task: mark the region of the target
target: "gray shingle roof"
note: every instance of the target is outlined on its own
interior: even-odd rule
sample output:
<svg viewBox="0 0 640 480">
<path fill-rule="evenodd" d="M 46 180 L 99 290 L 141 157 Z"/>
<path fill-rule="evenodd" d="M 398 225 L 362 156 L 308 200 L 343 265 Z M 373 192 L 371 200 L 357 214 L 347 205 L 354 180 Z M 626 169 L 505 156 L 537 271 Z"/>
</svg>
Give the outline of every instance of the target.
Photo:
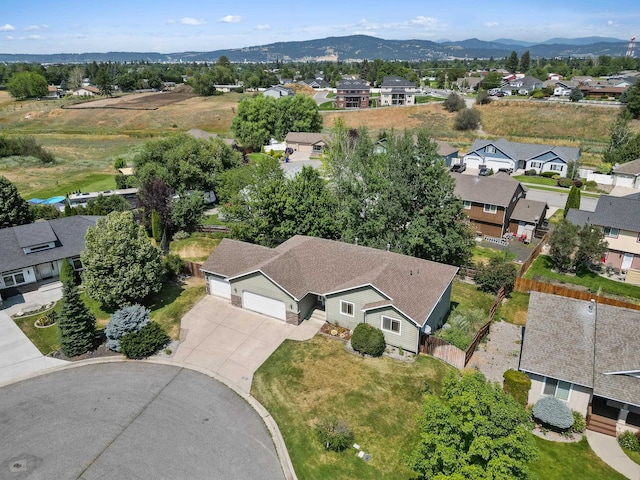
<svg viewBox="0 0 640 480">
<path fill-rule="evenodd" d="M 364 89 L 371 89 L 368 83 L 362 80 L 358 79 L 344 79 L 340 80 L 335 84 L 337 89 L 351 88 Z"/>
<path fill-rule="evenodd" d="M 515 195 L 519 185 L 518 181 L 507 175 L 480 176 L 460 174 L 451 174 L 455 180 L 455 186 L 454 193 L 463 200 L 470 201 L 476 203 L 491 204 L 506 207 L 511 203 Z"/>
<path fill-rule="evenodd" d="M 640 158 L 632 161 L 625 163 L 616 168 L 613 174 L 639 175 L 640 175 Z"/>
<path fill-rule="evenodd" d="M 381 85 L 381 87 L 385 88 L 390 87 L 406 87 L 415 88 L 415 83 L 401 77 L 395 76 L 385 76 Z"/>
<path fill-rule="evenodd" d="M 45 221 L 40 221 L 31 224 L 27 224 L 14 229 L 14 233 L 18 243 L 21 248 L 49 243 L 57 241 L 57 238 L 49 223 Z"/>
<path fill-rule="evenodd" d="M 640 406 L 640 379 L 619 372 L 640 372 L 640 311 L 599 304 L 594 305 L 593 312 L 589 311 L 590 302 L 531 291 L 528 316 L 522 350 L 520 368 L 525 371 L 550 377 L 593 388 L 596 395 Z"/>
<path fill-rule="evenodd" d="M 521 198 L 516 205 L 510 217 L 513 220 L 524 221 L 528 223 L 535 223 L 544 220 L 544 214 L 547 207 L 546 202 L 535 201 L 524 198 Z"/>
<path fill-rule="evenodd" d="M 420 325 L 424 323 L 446 289 L 454 278 L 459 268 L 382 250 L 313 237 L 295 236 L 274 249 L 267 249 L 271 254 L 262 247 L 223 240 L 203 266 L 203 270 L 224 274 L 232 271 L 228 276 L 240 276 L 259 270 L 296 298 L 301 300 L 307 293 L 326 294 L 350 289 L 370 283 L 390 299 L 386 304 L 392 304 Z M 256 263 L 251 265 L 247 258 L 247 252 L 255 256 Z"/>
<path fill-rule="evenodd" d="M 287 142 L 306 144 L 312 145 L 321 142 L 326 142 L 326 135 L 322 133 L 304 132 L 288 132 L 284 140 Z"/>
<path fill-rule="evenodd" d="M 469 154 L 474 153 L 480 154 L 477 151 L 488 145 L 494 145 L 496 149 L 501 151 L 510 158 L 514 160 L 529 160 L 548 152 L 552 152 L 566 162 L 577 160 L 580 156 L 580 149 L 576 147 L 565 147 L 540 144 L 532 144 L 508 141 L 503 138 L 496 140 L 485 140 L 483 139 L 475 140 L 470 149 Z"/>
<path fill-rule="evenodd" d="M 609 195 L 601 195 L 598 201 L 594 212 L 572 209 L 567 213 L 567 219 L 576 225 L 581 226 L 587 223 L 598 226 L 616 228 L 636 232 L 640 232 L 640 200 L 637 196 L 617 197 Z"/>
<path fill-rule="evenodd" d="M 71 216 L 22 226 L 0 229 L 0 273 L 24 268 L 47 262 L 50 262 L 79 255 L 84 249 L 86 232 L 89 227 L 94 226 L 99 216 Z M 47 224 L 56 238 L 56 248 L 25 254 L 19 241 L 28 241 L 25 232 L 34 231 L 33 225 L 38 225 L 35 229 L 45 231 L 39 224 Z M 36 243 L 48 243 L 44 240 Z"/>
</svg>

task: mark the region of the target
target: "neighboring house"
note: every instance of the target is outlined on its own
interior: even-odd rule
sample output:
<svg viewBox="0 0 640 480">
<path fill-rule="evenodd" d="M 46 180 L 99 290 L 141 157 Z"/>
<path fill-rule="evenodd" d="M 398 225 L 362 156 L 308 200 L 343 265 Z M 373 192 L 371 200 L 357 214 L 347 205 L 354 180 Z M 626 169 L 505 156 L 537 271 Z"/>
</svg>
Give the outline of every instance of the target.
<svg viewBox="0 0 640 480">
<path fill-rule="evenodd" d="M 96 87 L 92 86 L 84 86 L 73 90 L 72 95 L 77 96 L 93 96 L 98 95 L 100 94 L 100 90 Z"/>
<path fill-rule="evenodd" d="M 553 81 L 554 96 L 569 96 L 571 92 L 578 84 L 572 81 L 558 81 L 554 82 Z"/>
<path fill-rule="evenodd" d="M 336 83 L 336 97 L 335 104 L 336 108 L 368 108 L 370 101 L 370 87 L 367 82 L 357 79 L 350 80 L 341 80 Z"/>
<path fill-rule="evenodd" d="M 448 143 L 443 141 L 435 140 L 438 155 L 444 160 L 445 166 L 449 167 L 458 160 L 459 150 Z M 387 138 L 382 138 L 376 142 L 375 149 L 376 153 L 382 153 L 387 151 Z M 413 139 L 414 145 L 417 145 L 417 135 L 413 134 Z"/>
<path fill-rule="evenodd" d="M 299 81 L 298 83 L 308 86 L 314 89 L 326 88 L 330 88 L 331 85 L 322 78 L 318 76 L 318 78 Z"/>
<path fill-rule="evenodd" d="M 457 79 L 456 84 L 460 91 L 466 91 L 470 92 L 472 91 L 476 91 L 480 88 L 482 83 L 483 77 L 478 77 L 466 76 Z"/>
<path fill-rule="evenodd" d="M 619 98 L 629 87 L 615 87 L 611 86 L 595 85 L 590 84 L 588 85 L 580 85 L 580 90 L 585 97 L 596 98 Z"/>
<path fill-rule="evenodd" d="M 320 133 L 302 132 L 289 132 L 285 138 L 286 148 L 290 148 L 292 152 L 298 151 L 311 157 L 322 155 L 327 144 L 325 134 Z"/>
<path fill-rule="evenodd" d="M 386 76 L 383 80 L 380 91 L 380 106 L 392 106 L 415 105 L 415 98 L 417 90 L 414 83 L 401 77 L 393 76 Z"/>
<path fill-rule="evenodd" d="M 618 186 L 637 189 L 640 189 L 640 158 L 632 161 L 622 164 L 615 168 L 612 174 L 614 186 Z"/>
<path fill-rule="evenodd" d="M 43 98 L 50 99 L 59 99 L 60 97 L 60 92 L 59 88 L 53 85 L 49 85 L 47 95 Z"/>
<path fill-rule="evenodd" d="M 639 311 L 531 291 L 528 314 L 521 352 L 519 369 L 528 374 L 532 381 L 528 402 L 533 405 L 543 396 L 553 396 L 565 402 L 570 408 L 588 416 L 588 428 L 612 435 L 625 430 L 639 431 L 640 427 L 640 345 Z"/>
<path fill-rule="evenodd" d="M 566 216 L 567 220 L 578 226 L 589 224 L 602 228 L 608 245 L 608 249 L 602 262 L 608 266 L 625 271 L 632 269 L 640 270 L 640 197 L 638 194 L 625 197 L 617 197 L 609 195 L 601 195 L 598 199 L 594 212 L 584 210 L 570 209 Z"/>
<path fill-rule="evenodd" d="M 504 85 L 500 88 L 504 91 L 508 91 L 512 94 L 528 95 L 534 92 L 534 90 L 543 88 L 543 81 L 529 75 L 527 75 L 521 78 L 515 78 L 510 80 Z"/>
<path fill-rule="evenodd" d="M 85 249 L 85 236 L 88 228 L 94 226 L 99 217 L 91 216 L 71 216 L 45 221 L 38 221 L 30 224 L 0 229 L 0 290 L 24 285 L 55 278 L 59 275 L 61 265 L 65 258 L 69 259 L 74 269 L 78 272 L 84 268 L 80 259 L 80 253 Z"/>
<path fill-rule="evenodd" d="M 326 321 L 353 329 L 359 323 L 368 323 L 382 330 L 387 344 L 417 353 L 423 336 L 431 333 L 442 325 L 450 307 L 451 284 L 459 268 L 378 249 L 313 237 L 295 236 L 274 249 L 224 238 L 201 268 L 205 275 L 208 293 L 229 299 L 235 305 L 297 325 L 318 309 L 323 312 Z"/>
<path fill-rule="evenodd" d="M 225 93 L 240 91 L 240 92 L 244 91 L 244 86 L 242 82 L 237 83 L 239 84 L 218 84 L 214 85 L 214 88 Z"/>
<path fill-rule="evenodd" d="M 45 199 L 33 198 L 28 200 L 28 203 L 35 205 L 50 205 L 54 207 L 57 211 L 63 212 L 66 204 L 66 196 L 56 196 Z"/>
<path fill-rule="evenodd" d="M 535 201 L 524 198 L 520 198 L 517 202 L 509 218 L 509 225 L 508 230 L 513 234 L 519 237 L 524 238 L 529 241 L 536 235 L 538 228 L 542 226 L 546 218 L 548 207 L 546 202 Z"/>
<path fill-rule="evenodd" d="M 139 205 L 139 201 L 137 196 L 138 190 L 137 188 L 129 188 L 125 189 L 119 189 L 95 192 L 82 192 L 69 195 L 68 200 L 70 207 L 76 207 L 81 206 L 86 207 L 89 200 L 96 200 L 100 195 L 105 196 L 118 195 L 128 201 L 132 208 L 137 208 Z"/>
<path fill-rule="evenodd" d="M 451 174 L 455 180 L 455 187 L 454 192 L 463 202 L 463 208 L 469 219 L 474 226 L 478 235 L 500 238 L 509 231 L 512 214 L 520 200 L 524 198 L 526 194 L 522 184 L 508 175 L 500 173 L 495 175 L 485 177 L 481 176 L 461 174 Z M 536 211 L 547 210 L 535 206 Z M 538 221 L 542 222 L 545 218 L 541 217 Z M 516 225 L 515 234 L 518 230 L 518 225 Z M 537 204 L 542 202 L 533 202 Z"/>
<path fill-rule="evenodd" d="M 263 93 L 264 96 L 271 97 L 278 99 L 284 97 L 290 96 L 294 96 L 295 92 L 291 89 L 283 86 L 284 85 L 276 85 L 267 89 Z"/>
<path fill-rule="evenodd" d="M 497 140 L 475 140 L 469 152 L 465 155 L 464 160 L 468 168 L 476 169 L 483 165 L 496 171 L 501 168 L 510 168 L 514 170 L 535 170 L 538 174 L 548 171 L 554 172 L 562 177 L 566 177 L 568 162 L 577 162 L 580 157 L 580 149 L 576 147 L 563 147 L 540 144 L 532 144 L 516 142 L 511 142 L 502 138 Z"/>
</svg>

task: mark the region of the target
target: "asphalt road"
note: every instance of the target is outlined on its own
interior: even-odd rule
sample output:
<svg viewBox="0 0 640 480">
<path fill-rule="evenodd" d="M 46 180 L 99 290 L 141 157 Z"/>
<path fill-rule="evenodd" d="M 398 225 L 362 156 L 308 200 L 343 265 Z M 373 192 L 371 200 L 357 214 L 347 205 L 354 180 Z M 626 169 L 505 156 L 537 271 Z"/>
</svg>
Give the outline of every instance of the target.
<svg viewBox="0 0 640 480">
<path fill-rule="evenodd" d="M 538 190 L 527 186 L 528 190 L 525 198 L 538 201 L 545 201 L 551 207 L 564 208 L 567 200 L 567 194 L 561 192 L 557 192 Z M 584 210 L 594 211 L 597 203 L 597 198 L 582 196 L 580 208 Z"/>
<path fill-rule="evenodd" d="M 284 479 L 283 474 L 268 430 L 258 415 L 244 400 L 222 384 L 204 375 L 177 367 L 142 363 L 129 362 L 85 366 L 57 372 L 4 387 L 0 391 L 0 479 L 58 480 L 67 479 L 97 480 L 106 478 L 127 480 L 146 479 Z"/>
</svg>

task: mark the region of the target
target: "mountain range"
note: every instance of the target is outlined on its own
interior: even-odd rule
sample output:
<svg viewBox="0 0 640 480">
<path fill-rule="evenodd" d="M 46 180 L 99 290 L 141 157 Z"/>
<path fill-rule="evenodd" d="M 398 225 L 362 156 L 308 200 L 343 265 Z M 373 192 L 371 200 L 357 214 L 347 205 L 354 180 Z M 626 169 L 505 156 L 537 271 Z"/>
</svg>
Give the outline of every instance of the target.
<svg viewBox="0 0 640 480">
<path fill-rule="evenodd" d="M 520 55 L 528 50 L 532 58 L 571 57 L 623 56 L 626 52 L 628 41 L 608 37 L 554 38 L 537 44 L 511 39 L 499 39 L 492 41 L 485 41 L 473 38 L 461 41 L 389 40 L 363 35 L 352 35 L 304 41 L 281 42 L 264 45 L 224 50 L 180 52 L 167 54 L 154 52 L 118 52 L 67 54 L 0 54 L 0 62 L 67 63 L 106 62 L 110 61 L 119 62 L 141 61 L 175 63 L 182 62 L 214 62 L 223 54 L 232 62 L 245 62 L 258 63 L 279 61 L 305 61 L 336 60 L 345 61 L 382 59 L 388 61 L 413 61 L 458 58 L 503 58 L 515 51 Z"/>
</svg>

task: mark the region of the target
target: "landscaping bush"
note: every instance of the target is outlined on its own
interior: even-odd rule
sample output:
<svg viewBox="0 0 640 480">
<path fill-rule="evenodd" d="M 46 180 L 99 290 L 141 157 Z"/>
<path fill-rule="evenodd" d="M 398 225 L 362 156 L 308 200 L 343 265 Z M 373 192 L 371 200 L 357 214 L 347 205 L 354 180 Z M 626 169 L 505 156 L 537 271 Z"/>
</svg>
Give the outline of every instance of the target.
<svg viewBox="0 0 640 480">
<path fill-rule="evenodd" d="M 563 402 L 555 397 L 547 396 L 539 400 L 535 405 L 533 409 L 533 416 L 544 424 L 563 430 L 570 428 L 574 423 L 574 418 L 572 413 L 568 406 Z"/>
<path fill-rule="evenodd" d="M 63 259 L 59 274 L 59 278 L 62 283 L 70 282 L 74 285 L 77 285 L 77 275 L 70 262 L 67 258 Z"/>
<path fill-rule="evenodd" d="M 640 441 L 634 433 L 630 431 L 626 431 L 619 435 L 617 439 L 620 446 L 628 450 L 636 452 L 640 452 Z"/>
<path fill-rule="evenodd" d="M 556 176 L 558 174 L 555 172 L 547 171 L 549 172 L 543 172 L 539 175 L 546 178 L 552 178 Z"/>
<path fill-rule="evenodd" d="M 527 405 L 529 391 L 531 387 L 531 380 L 526 374 L 517 370 L 509 369 L 503 373 L 504 382 L 503 387 L 504 392 L 510 395 L 523 407 Z"/>
<path fill-rule="evenodd" d="M 557 180 L 557 185 L 564 188 L 569 188 L 574 185 L 574 183 L 571 179 L 567 178 L 562 178 Z"/>
<path fill-rule="evenodd" d="M 105 334 L 107 338 L 106 346 L 111 350 L 120 351 L 122 337 L 129 333 L 139 331 L 150 322 L 150 311 L 146 308 L 140 305 L 132 305 L 116 311 L 111 317 L 105 330 Z"/>
<path fill-rule="evenodd" d="M 578 188 L 581 188 L 583 186 L 583 182 L 579 179 L 573 181 L 573 185 Z"/>
<path fill-rule="evenodd" d="M 461 96 L 454 92 L 452 92 L 443 103 L 445 109 L 450 112 L 457 112 L 465 109 L 466 105 L 464 100 Z"/>
<path fill-rule="evenodd" d="M 117 170 L 127 167 L 127 162 L 124 158 L 120 157 L 118 157 L 114 162 L 114 168 Z"/>
<path fill-rule="evenodd" d="M 537 175 L 537 171 L 534 169 L 530 169 L 526 171 L 525 170 L 525 175 L 530 176 L 535 176 Z"/>
<path fill-rule="evenodd" d="M 492 257 L 487 265 L 479 264 L 476 267 L 476 271 L 474 279 L 480 290 L 487 292 L 496 293 L 503 287 L 507 290 L 511 290 L 515 282 L 517 272 L 517 268 L 513 263 L 502 257 Z"/>
<path fill-rule="evenodd" d="M 598 185 L 596 181 L 592 180 L 588 181 L 587 180 L 586 184 L 585 184 L 588 189 L 594 189 L 598 187 Z"/>
<path fill-rule="evenodd" d="M 120 348 L 123 354 L 128 358 L 138 359 L 147 357 L 154 354 L 166 345 L 170 341 L 169 337 L 159 324 L 155 322 L 150 322 L 136 332 L 131 332 L 124 335 L 120 341 Z"/>
<path fill-rule="evenodd" d="M 584 416 L 578 411 L 572 410 L 572 414 L 574 419 L 574 422 L 570 430 L 575 433 L 582 433 L 586 428 L 586 420 Z"/>
<path fill-rule="evenodd" d="M 368 324 L 360 323 L 354 329 L 351 339 L 351 345 L 353 349 L 364 355 L 366 354 L 376 357 L 382 355 L 386 346 L 384 336 L 381 330 Z"/>
<path fill-rule="evenodd" d="M 471 343 L 474 338 L 464 330 L 458 327 L 454 326 L 449 326 L 449 328 L 442 328 L 436 333 L 436 337 L 437 337 L 462 350 L 466 350 Z"/>
<path fill-rule="evenodd" d="M 174 241 L 186 239 L 190 237 L 190 235 L 189 233 L 182 230 L 181 230 L 173 234 L 172 240 L 174 240 Z"/>
<path fill-rule="evenodd" d="M 174 254 L 167 254 L 163 259 L 163 266 L 167 277 L 171 278 L 175 278 L 179 275 L 184 271 L 184 261 L 178 255 Z"/>
<path fill-rule="evenodd" d="M 350 447 L 354 440 L 353 432 L 345 421 L 339 418 L 331 416 L 321 419 L 316 426 L 316 430 L 319 440 L 324 446 L 326 450 L 341 451 Z"/>
<path fill-rule="evenodd" d="M 471 108 L 473 109 L 465 109 L 458 111 L 458 112 L 454 120 L 454 129 L 461 131 L 470 130 L 475 130 L 479 128 L 481 119 L 481 114 L 477 109 Z"/>
</svg>

